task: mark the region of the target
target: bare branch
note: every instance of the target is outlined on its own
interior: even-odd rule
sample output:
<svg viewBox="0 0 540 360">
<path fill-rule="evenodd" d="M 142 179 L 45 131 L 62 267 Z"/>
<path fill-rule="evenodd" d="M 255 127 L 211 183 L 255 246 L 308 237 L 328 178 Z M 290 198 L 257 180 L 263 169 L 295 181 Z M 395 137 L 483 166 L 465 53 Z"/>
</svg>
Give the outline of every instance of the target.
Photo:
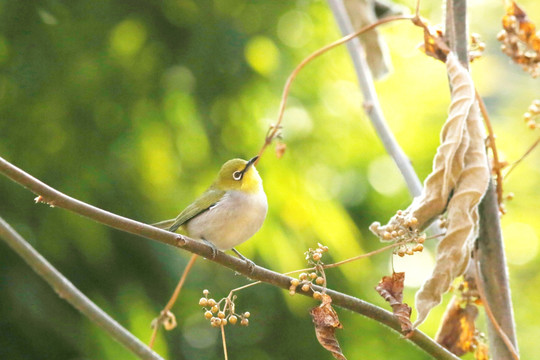
<svg viewBox="0 0 540 360">
<path fill-rule="evenodd" d="M 41 197 L 48 203 L 71 211 L 117 229 L 180 248 L 207 258 L 249 278 L 267 283 L 288 290 L 293 278 L 256 265 L 252 268 L 242 260 L 219 251 L 212 259 L 213 248 L 199 241 L 177 234 L 169 232 L 108 212 L 70 197 L 54 189 L 28 174 L 0 157 L 0 172 L 17 183 L 22 185 Z M 359 299 L 337 291 L 327 289 L 327 294 L 331 296 L 334 304 L 341 307 L 363 315 L 379 322 L 398 332 L 401 328 L 398 321 L 393 314 L 383 309 Z M 456 356 L 449 352 L 417 329 L 412 336 L 407 339 L 435 358 L 443 360 L 459 360 Z M 311 291 L 298 293 L 310 297 L 314 294 Z M 313 285 L 313 290 L 322 291 L 321 287 Z"/>
<path fill-rule="evenodd" d="M 0 237 L 41 277 L 52 287 L 59 296 L 68 302 L 83 314 L 103 329 L 121 344 L 141 359 L 158 360 L 163 359 L 96 305 L 78 289 L 43 257 L 0 217 Z"/>
</svg>

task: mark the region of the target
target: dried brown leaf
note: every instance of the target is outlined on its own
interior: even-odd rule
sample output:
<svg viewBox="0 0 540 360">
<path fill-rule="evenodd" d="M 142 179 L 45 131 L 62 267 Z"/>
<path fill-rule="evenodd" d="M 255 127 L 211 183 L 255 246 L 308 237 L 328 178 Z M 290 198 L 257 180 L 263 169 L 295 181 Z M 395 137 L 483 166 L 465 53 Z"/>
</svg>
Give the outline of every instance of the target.
<svg viewBox="0 0 540 360">
<path fill-rule="evenodd" d="M 342 327 L 337 314 L 331 305 L 332 300 L 330 296 L 324 293 L 322 300 L 322 304 L 311 309 L 310 313 L 315 327 L 316 336 L 320 344 L 327 350 L 331 352 L 335 359 L 346 360 L 346 358 L 342 352 L 338 341 L 335 336 L 335 329 L 341 329 Z"/>
<path fill-rule="evenodd" d="M 460 102 L 471 103 L 471 107 L 465 117 L 466 121 L 461 138 L 461 142 L 456 151 L 446 155 L 454 155 L 450 158 L 444 159 L 446 169 L 453 169 L 450 173 L 454 174 L 456 168 L 460 169 L 457 177 L 452 177 L 451 182 L 443 181 L 443 197 L 446 191 L 452 191 L 452 195 L 447 207 L 448 228 L 445 236 L 438 245 L 435 267 L 431 276 L 423 285 L 416 295 L 416 304 L 418 316 L 414 325 L 416 326 L 423 322 L 432 308 L 440 303 L 442 295 L 447 292 L 452 281 L 464 272 L 468 263 L 471 247 L 478 230 L 478 205 L 487 188 L 489 180 L 489 172 L 484 140 L 484 131 L 478 105 L 475 101 L 474 85 L 469 73 L 459 62 L 453 54 L 447 58 L 447 69 L 452 89 L 452 105 Z M 426 180 L 426 191 L 434 191 L 433 187 Z M 452 119 L 451 111 L 448 120 Z M 451 187 L 452 182 L 456 184 Z M 419 213 L 415 210 L 413 214 Z"/>
<path fill-rule="evenodd" d="M 394 273 L 390 276 L 384 276 L 375 289 L 391 306 L 394 314 L 397 318 L 401 326 L 402 332 L 407 335 L 413 328 L 410 319 L 412 309 L 408 305 L 403 303 L 403 293 L 405 272 Z"/>
<path fill-rule="evenodd" d="M 463 305 L 454 297 L 448 307 L 443 318 L 441 326 L 434 340 L 456 355 L 461 356 L 468 352 L 473 351 L 476 340 L 475 335 L 475 321 L 478 315 L 478 310 L 475 305 L 467 303 Z"/>
<path fill-rule="evenodd" d="M 516 63 L 521 65 L 524 70 L 528 72 L 534 77 L 540 76 L 540 37 L 536 30 L 536 26 L 529 19 L 525 11 L 517 5 L 516 1 L 508 1 L 506 8 L 506 13 L 502 19 L 503 30 L 498 35 L 498 40 L 502 43 L 501 48 L 504 53 L 510 57 Z"/>
<path fill-rule="evenodd" d="M 484 132 L 478 106 L 476 102 L 474 85 L 469 73 L 459 62 L 453 53 L 448 53 L 446 64 L 452 90 L 452 99 L 447 120 L 441 131 L 441 143 L 434 158 L 433 170 L 426 180 L 421 196 L 417 197 L 407 209 L 399 212 L 383 227 L 375 223 L 369 228 L 384 241 L 384 234 L 406 225 L 414 230 L 425 228 L 440 215 L 446 212 L 448 226 L 445 236 L 438 245 L 436 264 L 431 276 L 416 294 L 416 306 L 418 314 L 414 327 L 423 322 L 432 308 L 440 303 L 442 295 L 447 292 L 452 281 L 466 270 L 471 244 L 477 233 L 478 219 L 477 206 L 487 187 L 489 179 L 488 163 L 485 151 Z"/>
<path fill-rule="evenodd" d="M 278 159 L 282 158 L 286 150 L 287 146 L 285 143 L 279 142 L 276 145 L 275 150 L 276 156 Z"/>
</svg>

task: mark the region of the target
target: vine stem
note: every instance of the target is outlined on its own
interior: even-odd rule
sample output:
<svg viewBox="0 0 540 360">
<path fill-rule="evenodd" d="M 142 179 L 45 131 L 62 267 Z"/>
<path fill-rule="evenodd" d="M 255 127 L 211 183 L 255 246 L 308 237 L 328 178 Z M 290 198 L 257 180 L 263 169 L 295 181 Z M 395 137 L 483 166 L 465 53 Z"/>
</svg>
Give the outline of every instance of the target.
<svg viewBox="0 0 540 360">
<path fill-rule="evenodd" d="M 68 196 L 42 182 L 0 157 L 0 173 L 33 192 L 48 203 L 86 217 L 108 226 L 133 234 L 180 248 L 199 255 L 230 269 L 251 279 L 258 280 L 288 290 L 293 278 L 256 265 L 252 268 L 243 260 L 218 251 L 213 257 L 214 249 L 202 242 L 174 233 L 159 229 L 155 227 L 108 212 Z M 334 305 L 347 309 L 375 320 L 400 333 L 401 327 L 398 321 L 392 313 L 362 300 L 334 290 L 327 289 L 327 294 L 331 296 Z M 460 360 L 418 329 L 408 340 L 412 342 L 436 359 L 445 360 Z M 312 291 L 299 293 L 305 296 L 313 296 Z M 317 291 L 323 290 L 314 284 L 313 288 Z"/>
<path fill-rule="evenodd" d="M 414 16 L 398 15 L 385 18 L 364 27 L 363 28 L 325 46 L 315 51 L 301 61 L 289 76 L 285 84 L 278 113 L 276 124 L 272 125 L 271 129 L 265 138 L 265 140 L 258 154 L 258 158 L 255 163 L 256 166 L 262 155 L 277 134 L 280 129 L 288 97 L 292 83 L 300 71 L 309 63 L 316 58 L 334 48 L 349 41 L 366 32 L 375 28 L 380 25 L 391 22 L 401 20 L 412 20 Z"/>
<path fill-rule="evenodd" d="M 170 311 L 176 302 L 185 281 L 195 262 L 199 255 L 193 254 L 187 264 L 177 285 L 173 293 L 173 294 L 164 308 L 161 312 L 159 317 L 155 320 L 155 326 L 153 326 L 151 338 L 149 342 L 149 347 L 152 348 L 154 344 L 158 330 L 162 322 L 161 321 L 167 317 Z"/>
</svg>

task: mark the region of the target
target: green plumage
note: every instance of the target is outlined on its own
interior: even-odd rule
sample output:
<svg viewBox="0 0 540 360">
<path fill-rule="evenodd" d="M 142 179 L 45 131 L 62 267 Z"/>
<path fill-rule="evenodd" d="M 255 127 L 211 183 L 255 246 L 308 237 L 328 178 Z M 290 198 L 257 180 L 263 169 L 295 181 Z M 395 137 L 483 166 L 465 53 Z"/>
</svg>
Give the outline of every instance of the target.
<svg viewBox="0 0 540 360">
<path fill-rule="evenodd" d="M 212 185 L 209 189 L 193 203 L 188 206 L 180 213 L 176 219 L 167 220 L 154 224 L 154 226 L 174 232 L 180 227 L 195 217 L 206 211 L 220 200 L 225 194 L 224 190 L 217 189 L 215 185 Z"/>
</svg>

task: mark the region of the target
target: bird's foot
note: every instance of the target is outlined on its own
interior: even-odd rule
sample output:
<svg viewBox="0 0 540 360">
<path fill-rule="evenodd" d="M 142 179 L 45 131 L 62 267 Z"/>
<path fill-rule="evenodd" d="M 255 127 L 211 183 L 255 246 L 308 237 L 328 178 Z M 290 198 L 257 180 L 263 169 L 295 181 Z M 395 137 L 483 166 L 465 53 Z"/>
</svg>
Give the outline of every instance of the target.
<svg viewBox="0 0 540 360">
<path fill-rule="evenodd" d="M 218 251 L 217 247 L 211 242 L 203 238 L 204 239 L 202 239 L 204 243 L 211 247 L 212 251 L 211 256 L 211 260 L 214 260 L 216 258 Z"/>
<path fill-rule="evenodd" d="M 248 268 L 249 274 L 252 274 L 254 271 L 256 265 L 253 261 L 249 259 L 244 256 L 234 248 L 232 248 L 232 251 L 241 259 L 245 261 Z"/>
</svg>

